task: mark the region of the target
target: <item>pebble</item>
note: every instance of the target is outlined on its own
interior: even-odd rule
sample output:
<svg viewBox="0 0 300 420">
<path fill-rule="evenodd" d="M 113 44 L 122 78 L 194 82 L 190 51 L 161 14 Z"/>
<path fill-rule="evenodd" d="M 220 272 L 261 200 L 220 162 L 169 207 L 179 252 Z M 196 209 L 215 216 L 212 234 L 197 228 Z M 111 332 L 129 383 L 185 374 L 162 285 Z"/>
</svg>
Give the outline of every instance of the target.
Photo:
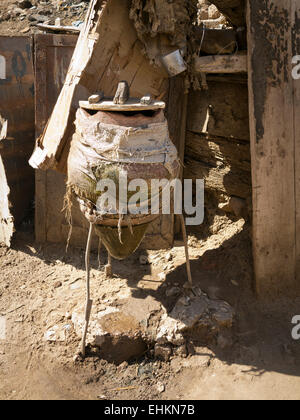
<svg viewBox="0 0 300 420">
<path fill-rule="evenodd" d="M 139 261 L 141 265 L 147 265 L 149 263 L 148 258 L 146 255 L 142 255 L 139 257 Z"/>
<path fill-rule="evenodd" d="M 158 382 L 156 386 L 157 390 L 159 393 L 163 393 L 165 390 L 165 385 L 163 383 L 159 382 Z"/>
<path fill-rule="evenodd" d="M 165 258 L 167 261 L 171 261 L 173 258 L 173 254 L 172 256 L 171 252 L 168 252 L 165 257 Z"/>
</svg>

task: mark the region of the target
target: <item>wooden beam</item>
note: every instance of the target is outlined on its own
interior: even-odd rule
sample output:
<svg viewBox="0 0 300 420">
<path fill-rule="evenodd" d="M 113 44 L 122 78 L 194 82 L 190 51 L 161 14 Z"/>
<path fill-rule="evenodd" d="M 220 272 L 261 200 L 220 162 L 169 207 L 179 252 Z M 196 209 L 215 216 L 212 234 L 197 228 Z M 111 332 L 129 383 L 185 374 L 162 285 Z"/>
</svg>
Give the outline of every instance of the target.
<svg viewBox="0 0 300 420">
<path fill-rule="evenodd" d="M 188 101 L 189 95 L 185 91 L 185 79 L 183 75 L 179 75 L 169 79 L 169 93 L 167 115 L 170 136 L 177 149 L 180 160 L 184 163 L 185 144 L 186 134 Z M 179 233 L 181 229 L 179 216 L 175 216 L 175 234 Z M 183 167 L 180 173 L 180 179 L 183 175 Z"/>
<path fill-rule="evenodd" d="M 195 60 L 195 71 L 198 73 L 247 73 L 247 53 L 239 53 L 234 55 L 218 55 L 198 57 Z"/>
</svg>

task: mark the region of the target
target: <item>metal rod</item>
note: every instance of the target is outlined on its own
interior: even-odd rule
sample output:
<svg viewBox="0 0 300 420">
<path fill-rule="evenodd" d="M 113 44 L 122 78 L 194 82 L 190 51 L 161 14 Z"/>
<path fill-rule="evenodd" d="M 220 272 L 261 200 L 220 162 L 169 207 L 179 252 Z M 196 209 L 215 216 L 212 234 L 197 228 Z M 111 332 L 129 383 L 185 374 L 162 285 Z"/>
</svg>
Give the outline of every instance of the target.
<svg viewBox="0 0 300 420">
<path fill-rule="evenodd" d="M 190 261 L 189 257 L 188 240 L 187 236 L 185 223 L 184 218 L 185 217 L 181 214 L 180 216 L 182 232 L 183 236 L 184 246 L 185 246 L 186 264 L 188 280 L 191 286 L 193 285 L 193 282 L 191 272 Z"/>
<path fill-rule="evenodd" d="M 90 255 L 92 239 L 93 229 L 93 225 L 91 222 L 90 225 L 88 237 L 85 257 L 86 273 L 86 295 L 85 318 L 85 324 L 84 324 L 82 340 L 81 347 L 81 351 L 82 357 L 85 357 L 86 351 L 86 340 L 89 323 L 93 301 L 90 298 Z"/>
</svg>

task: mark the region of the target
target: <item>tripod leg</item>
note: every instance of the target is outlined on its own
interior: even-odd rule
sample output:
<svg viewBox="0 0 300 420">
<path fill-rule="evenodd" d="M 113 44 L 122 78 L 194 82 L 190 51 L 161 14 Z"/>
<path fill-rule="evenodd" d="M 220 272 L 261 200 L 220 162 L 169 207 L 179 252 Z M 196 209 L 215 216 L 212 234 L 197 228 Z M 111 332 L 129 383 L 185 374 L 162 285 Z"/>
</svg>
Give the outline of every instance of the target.
<svg viewBox="0 0 300 420">
<path fill-rule="evenodd" d="M 81 351 L 82 357 L 85 357 L 86 349 L 86 340 L 89 323 L 92 306 L 93 301 L 90 298 L 90 255 L 92 238 L 93 230 L 93 224 L 91 223 L 90 222 L 90 226 L 88 238 L 86 250 L 85 260 L 86 270 L 86 296 L 85 317 L 85 321 L 81 346 Z"/>
<path fill-rule="evenodd" d="M 188 241 L 185 224 L 184 217 L 183 215 L 180 215 L 181 225 L 183 237 L 184 244 L 185 248 L 186 262 L 187 271 L 188 281 L 191 286 L 191 288 L 193 284 L 191 272 L 190 261 L 189 256 Z"/>
</svg>

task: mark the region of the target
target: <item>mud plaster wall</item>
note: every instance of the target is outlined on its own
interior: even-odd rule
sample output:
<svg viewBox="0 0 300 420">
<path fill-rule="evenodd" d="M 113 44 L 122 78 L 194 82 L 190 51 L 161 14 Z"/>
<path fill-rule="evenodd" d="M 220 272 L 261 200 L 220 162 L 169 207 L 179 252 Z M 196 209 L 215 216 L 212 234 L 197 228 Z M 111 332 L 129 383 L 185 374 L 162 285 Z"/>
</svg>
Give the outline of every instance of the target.
<svg viewBox="0 0 300 420">
<path fill-rule="evenodd" d="M 219 81 L 208 81 L 208 91 L 190 92 L 189 98 L 186 140 L 184 177 L 194 179 L 205 179 L 205 200 L 206 222 L 210 231 L 222 228 L 224 223 L 241 218 L 249 219 L 251 212 L 251 171 L 248 96 L 247 80 L 236 81 L 228 78 L 228 82 L 223 79 Z"/>
</svg>

